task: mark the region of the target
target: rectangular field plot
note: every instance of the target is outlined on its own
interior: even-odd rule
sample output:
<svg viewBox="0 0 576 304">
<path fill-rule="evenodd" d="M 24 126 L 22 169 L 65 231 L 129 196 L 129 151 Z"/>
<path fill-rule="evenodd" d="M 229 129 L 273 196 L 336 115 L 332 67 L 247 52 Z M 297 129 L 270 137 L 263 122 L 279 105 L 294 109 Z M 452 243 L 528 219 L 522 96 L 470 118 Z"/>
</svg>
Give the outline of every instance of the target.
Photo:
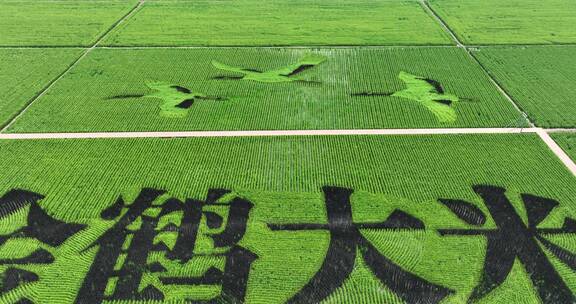
<svg viewBox="0 0 576 304">
<path fill-rule="evenodd" d="M 403 303 L 463 303 L 470 299 L 498 303 L 539 303 L 543 298 L 554 303 L 570 303 L 576 288 L 572 259 L 576 250 L 575 179 L 535 135 L 501 135 L 277 137 L 157 139 L 27 140 L 0 141 L 0 231 L 0 271 L 10 291 L 0 294 L 0 303 L 26 299 L 36 303 L 98 303 L 131 299 L 135 303 L 181 302 L 185 299 L 257 303 L 320 303 Z"/>
<path fill-rule="evenodd" d="M 576 161 L 576 134 L 574 133 L 552 133 L 551 136 L 571 158 L 575 161 Z"/>
<path fill-rule="evenodd" d="M 491 0 L 476 1 L 468 0 L 428 0 L 432 7 L 465 44 L 549 44 L 576 43 L 576 2 L 571 0 L 513 0 L 509 1 Z"/>
<path fill-rule="evenodd" d="M 451 44 L 449 37 L 415 0 L 361 0 L 352 2 L 341 0 L 334 1 L 280 0 L 267 1 L 251 0 L 219 1 L 205 0 L 184 1 L 148 0 L 136 14 L 117 28 L 106 40 L 103 44 L 112 45 L 147 46 L 151 45 L 172 46 L 229 46 L 328 45 L 376 45 Z"/>
<path fill-rule="evenodd" d="M 87 46 L 92 44 L 117 21 L 126 14 L 137 4 L 138 0 L 96 0 L 88 1 L 60 0 L 56 1 L 48 0 L 1 0 L 0 5 L 0 46 Z"/>
<path fill-rule="evenodd" d="M 49 94 L 38 100 L 12 125 L 11 132 L 141 131 L 182 130 L 342 129 L 365 128 L 456 127 L 472 127 L 509 126 L 522 124 L 520 114 L 496 89 L 482 70 L 460 48 L 432 48 L 296 49 L 262 48 L 164 49 L 96 49 L 51 89 Z"/>
<path fill-rule="evenodd" d="M 4 126 L 35 96 L 51 81 L 66 69 L 81 53 L 81 49 L 0 49 L 0 126 Z"/>
<path fill-rule="evenodd" d="M 518 104 L 529 116 L 536 125 L 543 127 L 576 127 L 576 108 L 575 104 L 576 88 L 576 47 L 568 46 L 533 46 L 529 47 L 500 47 L 482 48 L 474 54 Z"/>
</svg>

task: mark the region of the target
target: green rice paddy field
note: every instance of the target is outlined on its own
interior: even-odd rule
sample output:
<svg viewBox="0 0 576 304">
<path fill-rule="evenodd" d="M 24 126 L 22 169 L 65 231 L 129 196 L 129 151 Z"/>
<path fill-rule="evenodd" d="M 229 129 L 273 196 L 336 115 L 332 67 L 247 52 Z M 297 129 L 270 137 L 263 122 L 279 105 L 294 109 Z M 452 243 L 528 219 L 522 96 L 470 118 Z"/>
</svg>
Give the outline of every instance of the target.
<svg viewBox="0 0 576 304">
<path fill-rule="evenodd" d="M 350 200 L 354 223 L 378 223 L 387 220 L 394 212 L 407 214 L 421 222 L 423 228 L 360 228 L 361 235 L 377 248 L 377 252 L 397 265 L 446 291 L 444 303 L 462 303 L 469 297 L 481 277 L 486 250 L 486 238 L 476 235 L 447 236 L 441 234 L 442 229 L 475 229 L 439 202 L 439 198 L 466 200 L 487 216 L 491 212 L 472 189 L 472 185 L 491 185 L 505 188 L 517 214 L 524 221 L 532 221 L 520 200 L 521 192 L 557 200 L 560 204 L 538 224 L 538 229 L 562 227 L 566 217 L 574 218 L 574 178 L 535 135 L 454 135 L 450 136 L 394 136 L 239 138 L 217 139 L 123 139 L 0 141 L 1 164 L 4 169 L 0 184 L 3 194 L 11 189 L 25 189 L 46 196 L 37 204 L 48 214 L 63 222 L 88 225 L 55 248 L 27 238 L 7 241 L 0 254 L 23 258 L 41 246 L 57 258 L 53 264 L 23 267 L 41 276 L 39 281 L 1 296 L 3 300 L 25 297 L 40 303 L 71 303 L 78 299 L 82 284 L 95 279 L 89 270 L 98 253 L 98 248 L 89 246 L 119 222 L 103 219 L 101 212 L 122 196 L 126 205 L 120 214 L 129 214 L 130 203 L 136 204 L 138 195 L 144 186 L 168 191 L 160 202 L 170 198 L 204 200 L 208 189 L 223 188 L 233 191 L 218 202 L 225 202 L 237 196 L 252 203 L 245 232 L 237 243 L 257 256 L 251 265 L 245 300 L 252 303 L 279 303 L 288 300 L 304 287 L 325 260 L 330 242 L 327 230 L 293 231 L 273 230 L 270 224 L 308 223 L 323 224 L 327 222 L 323 186 L 336 186 L 354 190 Z M 375 276 L 365 260 L 359 255 L 348 277 L 342 282 L 324 282 L 327 302 L 372 302 L 401 303 L 401 298 Z M 156 261 L 166 266 L 159 276 L 199 276 L 208 266 L 223 267 L 223 258 L 209 255 L 225 248 L 216 248 L 208 233 L 223 231 L 202 226 L 193 252 L 199 256 L 180 264 L 165 257 L 165 252 L 146 252 L 147 259 L 131 261 L 143 267 Z M 481 299 L 485 302 L 538 302 L 538 294 L 531 289 L 529 277 L 518 260 L 511 269 L 506 282 Z M 207 299 L 218 295 L 221 289 L 214 286 L 163 285 L 151 272 L 140 280 L 139 291 L 151 284 L 169 299 L 193 298 Z M 2 219 L 2 233 L 8 234 L 26 225 L 27 212 L 21 209 Z M 572 270 L 558 258 L 550 256 L 551 263 L 572 291 L 576 283 Z M 551 234 L 547 239 L 569 250 L 575 250 L 574 234 Z M 173 250 L 178 233 L 168 231 L 152 236 L 154 243 L 163 242 Z M 185 221 L 175 212 L 161 216 L 156 231 L 173 222 Z M 136 229 L 155 212 L 148 210 L 129 228 Z M 205 205 L 206 210 L 226 215 L 225 205 Z M 489 217 L 481 229 L 495 229 L 495 223 Z M 106 291 L 112 296 L 115 284 L 112 279 Z"/>
<path fill-rule="evenodd" d="M 576 66 L 576 46 L 539 46 L 537 47 L 502 47 L 482 48 L 474 53 L 496 79 L 510 94 L 520 107 L 526 111 L 532 121 L 539 126 L 553 128 L 572 127 L 576 126 L 576 110 L 574 99 L 576 92 L 576 74 L 574 70 Z"/>
<path fill-rule="evenodd" d="M 572 25 L 576 24 L 576 2 L 569 0 L 513 0 L 509 1 L 489 0 L 480 1 L 458 0 L 429 0 L 431 6 L 464 43 L 473 45 L 482 44 L 559 44 L 576 42 L 576 28 Z"/>
<path fill-rule="evenodd" d="M 372 1 L 284 0 L 1 0 L 0 11 L 0 304 L 95 304 L 228 303 L 493 304 L 576 304 L 576 166 L 569 159 L 576 160 L 576 59 L 576 5 L 567 0 L 376 0 Z"/>
<path fill-rule="evenodd" d="M 100 49 L 93 52 L 53 87 L 50 93 L 37 100 L 10 128 L 8 132 L 144 131 L 177 130 L 338 129 L 452 127 L 500 127 L 515 126 L 523 123 L 521 115 L 498 91 L 478 65 L 460 48 L 326 49 L 227 48 L 193 49 Z M 453 121 L 442 121 L 429 108 L 417 101 L 396 96 L 382 96 L 407 89 L 407 84 L 398 77 L 402 72 L 436 80 L 448 94 L 459 96 L 460 102 L 451 106 L 455 113 Z M 217 69 L 211 62 L 214 60 L 235 66 L 265 71 L 279 68 L 295 62 L 307 54 L 325 55 L 326 61 L 295 76 L 304 81 L 266 82 L 242 79 L 214 79 L 220 76 L 234 76 L 240 74 Z M 224 98 L 226 100 L 196 100 L 180 117 L 167 117 L 162 115 L 160 99 L 144 95 L 154 93 L 148 86 L 156 81 L 188 88 L 193 92 Z M 369 96 L 356 96 L 361 93 L 375 93 Z"/>
<path fill-rule="evenodd" d="M 576 137 L 572 134 L 561 133 L 557 133 L 552 136 L 554 139 L 564 150 L 573 160 L 576 160 Z"/>
<path fill-rule="evenodd" d="M 151 45 L 172 46 L 191 45 L 214 46 L 223 46 L 318 45 L 408 45 L 451 44 L 449 37 L 442 29 L 424 10 L 416 0 L 337 1 L 314 1 L 296 0 L 292 1 L 222 0 L 213 1 L 209 0 L 192 1 L 188 0 L 153 0 L 146 2 L 135 16 L 117 27 L 104 42 L 105 45 L 147 46 Z"/>
<path fill-rule="evenodd" d="M 37 1 L 23 0 L 2 0 L 0 4 L 0 46 L 90 46 L 101 36 L 113 26 L 115 22 L 135 7 L 137 0 L 97 0 L 87 1 L 65 0 L 41 0 Z"/>
<path fill-rule="evenodd" d="M 66 69 L 81 53 L 81 49 L 0 49 L 0 95 L 0 125 L 5 125 L 25 107 L 29 101 L 37 95 L 55 78 L 66 70 Z"/>
</svg>

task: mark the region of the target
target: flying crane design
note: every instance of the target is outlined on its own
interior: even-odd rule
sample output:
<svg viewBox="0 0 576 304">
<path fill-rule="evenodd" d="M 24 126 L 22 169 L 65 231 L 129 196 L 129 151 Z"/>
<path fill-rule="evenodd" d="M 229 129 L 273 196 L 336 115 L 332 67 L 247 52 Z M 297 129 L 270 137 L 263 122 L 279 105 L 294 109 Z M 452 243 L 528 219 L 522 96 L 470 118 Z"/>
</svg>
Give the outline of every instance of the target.
<svg viewBox="0 0 576 304">
<path fill-rule="evenodd" d="M 293 77 L 304 71 L 314 67 L 320 64 L 326 60 L 325 56 L 313 54 L 303 56 L 298 62 L 284 67 L 272 70 L 266 71 L 231 66 L 214 60 L 212 61 L 212 65 L 217 69 L 238 74 L 242 74 L 242 76 L 217 76 L 216 79 L 236 79 L 249 80 L 267 83 L 289 82 L 298 81 L 306 81 L 297 77 Z"/>
<path fill-rule="evenodd" d="M 172 118 L 181 118 L 187 116 L 189 108 L 190 108 L 196 100 L 225 100 L 226 98 L 214 96 L 209 96 L 205 94 L 191 91 L 191 90 L 185 87 L 162 82 L 153 82 L 145 84 L 154 91 L 150 94 L 126 95 L 119 95 L 108 98 L 111 99 L 142 98 L 152 98 L 161 100 L 159 105 L 160 111 L 160 116 Z"/>
<path fill-rule="evenodd" d="M 354 96 L 391 96 L 403 98 L 418 102 L 434 114 L 439 122 L 448 123 L 456 122 L 457 116 L 454 106 L 461 100 L 458 96 L 451 94 L 445 93 L 444 89 L 438 81 L 413 75 L 409 73 L 401 71 L 398 77 L 406 85 L 405 89 L 392 93 L 378 93 L 368 92 L 351 94 Z"/>
</svg>

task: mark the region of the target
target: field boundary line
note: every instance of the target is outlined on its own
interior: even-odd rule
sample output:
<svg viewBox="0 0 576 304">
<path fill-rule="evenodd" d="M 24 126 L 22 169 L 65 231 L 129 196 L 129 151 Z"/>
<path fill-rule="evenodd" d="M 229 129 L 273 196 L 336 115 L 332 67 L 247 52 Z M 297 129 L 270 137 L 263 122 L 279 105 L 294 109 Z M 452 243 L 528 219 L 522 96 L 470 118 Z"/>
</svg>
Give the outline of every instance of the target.
<svg viewBox="0 0 576 304">
<path fill-rule="evenodd" d="M 101 49 L 199 49 L 254 48 L 277 49 L 311 49 L 318 48 L 322 49 L 356 48 L 441 48 L 458 47 L 454 44 L 381 44 L 377 45 L 349 44 L 319 45 L 309 44 L 311 45 L 98 45 L 94 48 Z M 466 45 L 467 48 L 511 47 L 509 48 L 520 47 L 576 47 L 576 43 L 556 43 L 552 44 L 538 43 L 533 44 L 480 44 Z M 84 45 L 1 45 L 0 49 L 50 49 L 73 48 L 83 49 L 91 47 Z"/>
<path fill-rule="evenodd" d="M 147 132 L 97 132 L 75 133 L 6 133 L 0 134 L 0 139 L 26 140 L 27 139 L 81 139 L 104 138 L 164 138 L 187 137 L 253 137 L 276 136 L 308 136 L 353 135 L 435 135 L 458 134 L 507 134 L 536 133 L 543 130 L 538 128 L 438 128 L 434 129 L 347 129 L 325 130 L 265 130 L 243 131 L 173 131 L 157 132 L 153 131 Z"/>
<path fill-rule="evenodd" d="M 576 165 L 574 162 L 566 153 L 550 136 L 546 130 L 542 129 L 537 129 L 536 134 L 540 135 L 539 136 L 552 151 L 568 169 L 576 177 Z"/>
<path fill-rule="evenodd" d="M 412 48 L 455 47 L 455 44 L 351 44 L 317 45 L 313 44 L 305 45 L 203 45 L 199 44 L 197 45 L 99 45 L 94 48 L 103 49 L 182 49 L 223 48 L 242 48 L 295 49 L 322 48 Z M 502 43 L 498 44 L 466 44 L 467 48 L 509 47 L 576 47 L 576 43 L 540 43 L 528 44 L 517 43 L 505 44 Z M 71 48 L 79 48 L 84 49 L 90 47 L 85 45 L 0 45 L 0 49 L 48 49 Z"/>
<path fill-rule="evenodd" d="M 576 132 L 576 128 L 552 128 L 550 129 L 545 129 L 546 132 L 551 133 L 572 133 Z"/>
<path fill-rule="evenodd" d="M 366 45 L 359 44 L 355 45 L 351 44 L 331 45 L 317 45 L 312 44 L 308 45 L 184 45 L 180 46 L 176 45 L 171 46 L 169 45 L 136 45 L 132 46 L 128 45 L 111 45 L 97 46 L 98 49 L 347 49 L 370 48 L 376 49 L 383 48 L 446 48 L 455 47 L 455 44 L 414 44 Z"/>
<path fill-rule="evenodd" d="M 70 64 L 69 64 L 67 68 L 59 74 L 55 78 L 51 80 L 37 93 L 17 112 L 11 116 L 9 120 L 2 126 L 0 133 L 2 133 L 10 127 L 14 121 L 20 117 L 32 103 L 40 97 L 44 95 L 44 94 L 52 85 L 66 74 L 72 67 L 76 65 L 78 61 L 82 58 L 84 53 L 83 53 L 78 57 Z M 84 52 L 86 52 L 87 48 L 84 48 Z"/>
<path fill-rule="evenodd" d="M 465 46 L 459 39 L 456 35 L 448 26 L 440 16 L 436 14 L 436 12 L 431 8 L 426 0 L 420 0 L 418 1 L 422 7 L 428 14 L 430 16 L 437 21 L 440 25 L 449 35 L 456 44 L 456 46 L 463 48 L 465 48 Z"/>
<path fill-rule="evenodd" d="M 421 0 L 419 1 L 426 11 L 434 17 L 440 24 L 450 35 L 453 39 L 457 46 L 463 48 L 470 57 L 474 62 L 476 62 L 488 77 L 492 83 L 500 92 L 514 107 L 518 112 L 520 112 L 524 119 L 529 125 L 532 129 L 536 126 L 529 119 L 527 114 L 522 109 L 496 80 L 484 66 L 473 54 L 469 47 L 462 43 L 456 34 L 448 25 L 434 10 L 429 4 L 426 0 Z"/>
<path fill-rule="evenodd" d="M 48 46 L 50 45 L 44 46 L 39 46 L 41 45 L 35 46 L 19 46 L 15 45 L 13 46 L 0 46 L 0 49 L 6 49 L 10 50 L 15 49 L 21 50 L 19 49 L 86 49 L 90 47 L 89 45 L 58 45 Z"/>
<path fill-rule="evenodd" d="M 505 44 L 501 43 L 499 44 L 471 44 L 465 45 L 469 48 L 477 48 L 498 47 L 575 47 L 576 43 L 538 43 L 530 44 L 528 43 L 524 44 L 520 43 L 510 44 Z"/>
<path fill-rule="evenodd" d="M 144 4 L 145 0 L 139 0 L 137 4 L 129 11 L 118 20 L 114 23 L 88 48 L 84 48 L 84 52 L 74 61 L 61 73 L 57 77 L 51 81 L 23 107 L 16 115 L 14 115 L 10 121 L 4 125 L 0 132 L 1 133 L 5 132 L 8 128 L 12 126 L 14 122 L 18 120 L 32 105 L 37 100 L 46 94 L 51 88 L 71 70 L 96 47 L 110 32 L 125 20 L 131 16 Z"/>
</svg>

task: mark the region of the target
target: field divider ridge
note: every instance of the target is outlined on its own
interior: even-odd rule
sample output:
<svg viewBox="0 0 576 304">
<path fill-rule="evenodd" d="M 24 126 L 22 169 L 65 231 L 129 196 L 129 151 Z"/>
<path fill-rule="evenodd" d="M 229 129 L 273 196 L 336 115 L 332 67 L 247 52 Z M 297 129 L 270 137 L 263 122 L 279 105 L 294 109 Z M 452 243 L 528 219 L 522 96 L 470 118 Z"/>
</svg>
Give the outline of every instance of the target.
<svg viewBox="0 0 576 304">
<path fill-rule="evenodd" d="M 426 13 L 438 22 L 440 26 L 444 29 L 445 32 L 449 34 L 449 35 L 456 44 L 456 46 L 463 48 L 465 48 L 464 44 L 460 41 L 456 34 L 452 31 L 440 16 L 436 14 L 436 12 L 431 8 L 426 0 L 420 0 L 418 1 Z"/>
<path fill-rule="evenodd" d="M 520 112 L 530 127 L 534 128 L 535 126 L 530 120 L 525 112 L 521 108 L 488 71 L 473 54 L 470 48 L 460 41 L 460 40 L 456 34 L 438 14 L 434 10 L 429 4 L 426 0 L 421 0 L 419 1 L 425 10 L 434 17 L 441 26 L 452 38 L 458 47 L 461 47 L 470 57 L 476 64 L 478 64 L 483 71 L 488 77 L 492 83 L 498 90 L 514 107 L 518 112 Z"/>
<path fill-rule="evenodd" d="M 157 132 L 153 131 L 147 132 L 94 132 L 72 133 L 6 133 L 0 134 L 0 139 L 79 139 L 108 138 L 166 138 L 189 137 L 247 137 L 270 136 L 309 136 L 364 135 L 424 135 L 469 134 L 504 134 L 537 133 L 543 129 L 537 128 L 432 128 L 430 129 L 339 129 L 317 130 L 262 130 L 240 131 L 163 131 Z"/>
<path fill-rule="evenodd" d="M 94 48 L 103 49 L 216 49 L 220 48 L 224 49 L 228 48 L 232 49 L 237 48 L 252 48 L 275 49 L 336 49 L 359 48 L 372 48 L 376 49 L 381 48 L 442 48 L 459 47 L 454 44 L 380 44 L 376 45 L 364 44 L 332 44 L 316 45 L 312 44 L 308 45 L 218 45 L 120 45 L 116 44 L 114 45 L 98 45 Z M 519 44 L 517 43 L 511 44 L 482 44 L 464 45 L 469 49 L 492 47 L 576 47 L 576 43 L 557 43 L 553 44 L 547 43 Z M 0 45 L 0 49 L 36 49 L 40 48 L 47 49 L 72 48 L 87 48 L 86 46 L 80 45 Z"/>
<path fill-rule="evenodd" d="M 550 136 L 546 130 L 542 129 L 537 129 L 536 134 L 540 135 L 539 136 L 553 152 L 568 169 L 576 177 L 576 165 L 574 162 L 565 152 Z"/>
<path fill-rule="evenodd" d="M 92 45 L 87 48 L 84 48 L 84 52 L 74 61 L 61 73 L 55 78 L 51 81 L 37 94 L 27 103 L 25 107 L 20 110 L 6 125 L 4 125 L 0 131 L 0 133 L 4 133 L 13 123 L 27 111 L 34 102 L 43 96 L 61 79 L 71 70 L 84 58 L 94 49 L 95 49 L 102 40 L 115 28 L 125 20 L 131 16 L 143 5 L 146 0 L 139 0 L 137 4 L 128 12 L 124 15 L 107 29 Z"/>
<path fill-rule="evenodd" d="M 333 45 L 329 44 L 320 45 L 310 44 L 308 45 L 111 45 L 97 46 L 98 49 L 177 49 L 356 49 L 360 48 L 375 49 L 398 48 L 452 48 L 456 45 L 450 44 L 384 44 L 378 45 L 356 44 L 337 44 Z"/>
<path fill-rule="evenodd" d="M 546 132 L 551 133 L 574 133 L 576 132 L 576 128 L 548 128 L 550 129 L 545 129 Z"/>
<path fill-rule="evenodd" d="M 441 48 L 458 47 L 454 44 L 380 44 L 376 45 L 362 44 L 334 44 L 316 45 L 312 44 L 308 45 L 225 45 L 119 45 L 110 45 L 98 46 L 95 48 L 106 49 L 179 49 L 234 48 L 254 48 L 277 49 L 298 49 L 331 48 L 412 48 Z M 554 44 L 546 43 L 520 44 L 516 43 L 512 44 L 484 44 L 466 45 L 467 48 L 500 47 L 576 47 L 576 43 L 558 43 Z M 42 46 L 0 46 L 0 48 L 36 48 Z"/>
</svg>

